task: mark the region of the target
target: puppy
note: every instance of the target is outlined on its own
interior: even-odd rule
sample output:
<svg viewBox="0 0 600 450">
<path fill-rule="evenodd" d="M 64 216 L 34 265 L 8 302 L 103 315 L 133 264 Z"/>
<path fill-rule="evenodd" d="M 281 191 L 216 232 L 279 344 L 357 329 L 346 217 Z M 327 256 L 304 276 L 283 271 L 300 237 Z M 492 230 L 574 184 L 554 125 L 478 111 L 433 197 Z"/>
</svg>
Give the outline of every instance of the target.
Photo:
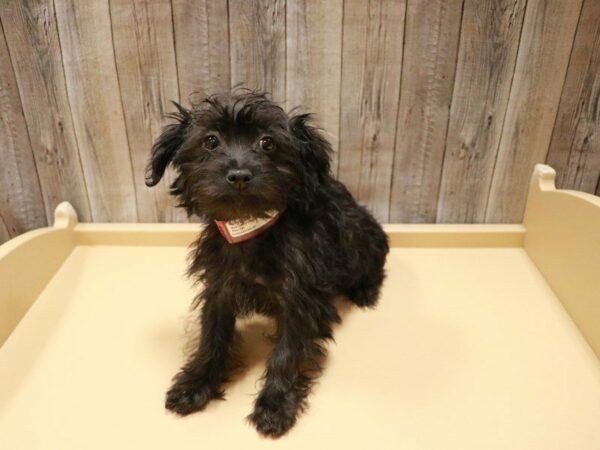
<svg viewBox="0 0 600 450">
<path fill-rule="evenodd" d="M 332 325 L 340 321 L 333 299 L 340 295 L 362 308 L 376 305 L 384 274 L 384 264 L 388 248 L 388 240 L 381 227 L 365 209 L 358 205 L 344 185 L 334 179 L 330 172 L 331 146 L 311 121 L 308 113 L 289 116 L 263 93 L 239 90 L 233 93 L 211 96 L 187 109 L 175 103 L 178 111 L 170 116 L 176 121 L 165 128 L 153 147 L 145 184 L 152 187 L 159 182 L 170 163 L 178 173 L 170 190 L 190 215 L 197 215 L 206 224 L 193 248 L 188 274 L 203 287 L 196 300 L 201 307 L 201 336 L 196 350 L 176 376 L 166 398 L 166 408 L 183 416 L 201 410 L 213 399 L 223 398 L 222 385 L 231 366 L 233 337 L 236 318 L 256 312 L 276 318 L 276 344 L 267 364 L 263 387 L 248 418 L 263 435 L 277 437 L 289 430 L 305 407 L 311 384 L 320 369 L 319 361 L 324 354 L 323 341 L 332 338 Z"/>
</svg>

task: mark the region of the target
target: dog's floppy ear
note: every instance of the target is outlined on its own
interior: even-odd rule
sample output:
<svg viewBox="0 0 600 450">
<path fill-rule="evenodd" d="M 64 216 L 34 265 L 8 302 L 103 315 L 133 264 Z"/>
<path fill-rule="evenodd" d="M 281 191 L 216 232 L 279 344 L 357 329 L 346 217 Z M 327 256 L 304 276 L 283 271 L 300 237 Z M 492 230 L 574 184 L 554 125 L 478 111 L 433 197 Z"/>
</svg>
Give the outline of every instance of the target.
<svg viewBox="0 0 600 450">
<path fill-rule="evenodd" d="M 151 157 L 146 169 L 146 178 L 145 182 L 147 186 L 151 187 L 157 184 L 161 180 L 168 165 L 172 162 L 173 158 L 185 140 L 185 136 L 187 129 L 191 122 L 191 112 L 175 102 L 172 102 L 178 111 L 167 116 L 175 120 L 175 123 L 166 126 L 152 148 Z"/>
<path fill-rule="evenodd" d="M 330 156 L 332 149 L 330 144 L 316 127 L 311 125 L 312 118 L 311 114 L 299 114 L 290 118 L 290 128 L 295 140 L 295 144 L 301 160 L 311 178 L 311 182 L 316 185 L 320 183 L 329 175 L 330 167 Z"/>
</svg>

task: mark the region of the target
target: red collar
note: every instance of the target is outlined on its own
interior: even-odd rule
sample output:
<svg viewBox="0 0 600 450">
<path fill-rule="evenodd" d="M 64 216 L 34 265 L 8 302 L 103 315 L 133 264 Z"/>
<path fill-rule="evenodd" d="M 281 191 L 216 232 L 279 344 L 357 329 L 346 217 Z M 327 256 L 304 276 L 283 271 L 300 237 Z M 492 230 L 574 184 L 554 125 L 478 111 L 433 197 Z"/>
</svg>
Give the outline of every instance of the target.
<svg viewBox="0 0 600 450">
<path fill-rule="evenodd" d="M 268 211 L 265 218 L 250 219 L 242 221 L 238 220 L 222 221 L 215 220 L 218 229 L 221 234 L 230 244 L 234 244 L 246 241 L 255 237 L 261 234 L 275 224 L 281 215 L 281 211 Z"/>
</svg>

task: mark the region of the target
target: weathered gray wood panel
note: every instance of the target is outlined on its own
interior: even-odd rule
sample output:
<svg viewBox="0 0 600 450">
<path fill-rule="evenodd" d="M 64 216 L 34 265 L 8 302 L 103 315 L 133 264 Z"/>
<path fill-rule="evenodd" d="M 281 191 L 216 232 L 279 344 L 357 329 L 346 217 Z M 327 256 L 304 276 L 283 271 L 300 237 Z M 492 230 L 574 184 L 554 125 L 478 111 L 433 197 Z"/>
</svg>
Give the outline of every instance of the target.
<svg viewBox="0 0 600 450">
<path fill-rule="evenodd" d="M 344 3 L 342 78 L 342 99 L 340 124 L 339 177 L 360 202 L 369 207 L 378 219 L 384 222 L 388 220 L 395 134 L 398 108 L 405 12 L 405 3 L 389 0 L 351 0 Z"/>
<path fill-rule="evenodd" d="M 342 30 L 343 0 L 335 0 L 324 2 L 317 2 L 306 0 L 288 0 L 286 4 L 287 63 L 286 72 L 286 96 L 288 109 L 301 106 L 301 111 L 314 113 L 319 126 L 322 127 L 336 153 L 339 146 L 339 132 L 342 44 Z M 332 172 L 337 175 L 337 153 L 332 156 Z"/>
<path fill-rule="evenodd" d="M 30 229 L 47 225 L 45 212 L 32 151 L 12 64 L 4 36 L 4 30 L 0 23 L 0 153 L 1 157 L 0 170 L 0 243 Z"/>
<path fill-rule="evenodd" d="M 57 202 L 71 200 L 83 221 L 187 221 L 167 193 L 170 171 L 161 185 L 149 190 L 142 181 L 150 146 L 172 108 L 167 100 L 179 100 L 185 104 L 204 95 L 228 90 L 233 83 L 266 90 L 286 109 L 299 105 L 314 113 L 337 151 L 332 170 L 381 221 L 430 222 L 503 222 L 520 220 L 532 164 L 545 160 L 557 169 L 559 186 L 600 193 L 600 2 L 593 0 L 273 0 L 94 0 L 7 0 L 0 2 L 3 54 L 0 141 L 4 163 L 0 172 L 0 240 L 47 222 Z"/>
<path fill-rule="evenodd" d="M 6 0 L 0 13 L 12 59 L 26 119 L 45 205 L 46 214 L 48 221 L 52 220 L 54 210 L 58 203 L 66 200 L 72 203 L 82 220 L 91 220 L 91 214 L 87 191 L 80 160 L 67 93 L 53 1 L 45 0 L 23 2 L 19 0 Z"/>
<path fill-rule="evenodd" d="M 557 185 L 562 188 L 581 190 L 600 195 L 600 2 L 593 0 L 585 0 L 573 47 L 569 68 L 563 90 L 558 113 L 547 160 L 557 171 Z"/>
<path fill-rule="evenodd" d="M 402 79 L 396 137 L 389 221 L 394 222 L 435 222 L 441 173 L 456 66 L 456 58 L 461 21 L 463 0 L 445 0 L 423 1 L 408 1 L 407 8 Z"/>
<path fill-rule="evenodd" d="M 230 73 L 228 3 L 224 1 L 198 0 L 172 0 L 174 30 L 180 98 L 182 103 L 186 103 L 193 92 L 197 92 L 203 95 L 227 91 L 230 86 Z"/>
<path fill-rule="evenodd" d="M 82 2 L 74 0 L 55 0 L 56 13 L 69 99 L 92 211 L 94 221 L 137 221 L 136 188 L 133 177 L 115 62 L 108 0 L 89 2 Z"/>
<path fill-rule="evenodd" d="M 492 177 L 514 70 L 525 5 L 525 0 L 465 0 L 456 75 L 442 175 L 437 216 L 438 222 L 484 222 L 490 182 Z"/>
<path fill-rule="evenodd" d="M 138 219 L 144 222 L 155 222 L 188 221 L 184 210 L 175 207 L 176 202 L 169 194 L 169 177 L 152 189 L 145 186 L 145 170 L 153 141 L 159 136 L 163 126 L 168 122 L 164 116 L 172 109 L 171 101 L 179 98 L 172 21 L 168 20 L 171 16 L 171 4 L 169 0 L 156 0 L 151 3 L 139 0 L 111 0 L 110 5 L 112 28 L 117 69 L 135 185 Z"/>
<path fill-rule="evenodd" d="M 557 110 L 581 7 L 581 0 L 528 0 L 512 87 L 492 180 L 486 214 L 486 222 L 521 222 L 531 175 L 534 165 L 546 160 Z"/>
<path fill-rule="evenodd" d="M 286 33 L 285 0 L 229 0 L 230 63 L 231 79 L 232 85 L 244 84 L 246 88 L 265 90 L 272 94 L 273 99 L 284 106 L 286 101 L 285 75 L 286 69 Z"/>
</svg>

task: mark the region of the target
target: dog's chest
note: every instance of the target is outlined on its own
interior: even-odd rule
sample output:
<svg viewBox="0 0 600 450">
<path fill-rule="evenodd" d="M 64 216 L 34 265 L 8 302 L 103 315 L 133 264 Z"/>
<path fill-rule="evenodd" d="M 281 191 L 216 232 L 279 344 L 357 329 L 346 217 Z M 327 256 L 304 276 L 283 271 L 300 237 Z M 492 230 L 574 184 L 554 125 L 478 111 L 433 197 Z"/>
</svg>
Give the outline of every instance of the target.
<svg viewBox="0 0 600 450">
<path fill-rule="evenodd" d="M 242 262 L 239 267 L 237 271 L 237 276 L 239 280 L 246 284 L 253 284 L 261 286 L 267 286 L 267 275 L 261 270 L 256 270 L 260 268 L 250 266 L 244 262 Z"/>
<path fill-rule="evenodd" d="M 223 259 L 228 261 L 228 265 L 232 276 L 240 282 L 247 284 L 254 284 L 264 286 L 271 285 L 276 279 L 280 278 L 280 271 L 277 262 L 277 249 L 266 250 L 257 245 L 249 245 L 247 244 L 229 244 L 224 250 L 227 256 Z"/>
<path fill-rule="evenodd" d="M 278 299 L 281 297 L 277 294 L 280 290 L 279 284 L 275 282 L 263 271 L 259 270 L 259 265 L 254 265 L 241 262 L 234 276 L 237 283 L 234 283 L 236 292 L 232 299 L 235 312 L 241 316 L 253 313 L 259 313 L 271 316 L 276 315 L 280 307 Z"/>
<path fill-rule="evenodd" d="M 267 251 L 263 248 L 256 245 L 233 244 L 225 249 L 227 255 L 229 275 L 237 291 L 232 300 L 237 313 L 242 315 L 256 312 L 268 315 L 276 315 L 279 308 L 278 300 L 280 296 L 282 276 L 281 271 L 281 264 L 276 264 L 277 250 L 272 248 Z"/>
</svg>

